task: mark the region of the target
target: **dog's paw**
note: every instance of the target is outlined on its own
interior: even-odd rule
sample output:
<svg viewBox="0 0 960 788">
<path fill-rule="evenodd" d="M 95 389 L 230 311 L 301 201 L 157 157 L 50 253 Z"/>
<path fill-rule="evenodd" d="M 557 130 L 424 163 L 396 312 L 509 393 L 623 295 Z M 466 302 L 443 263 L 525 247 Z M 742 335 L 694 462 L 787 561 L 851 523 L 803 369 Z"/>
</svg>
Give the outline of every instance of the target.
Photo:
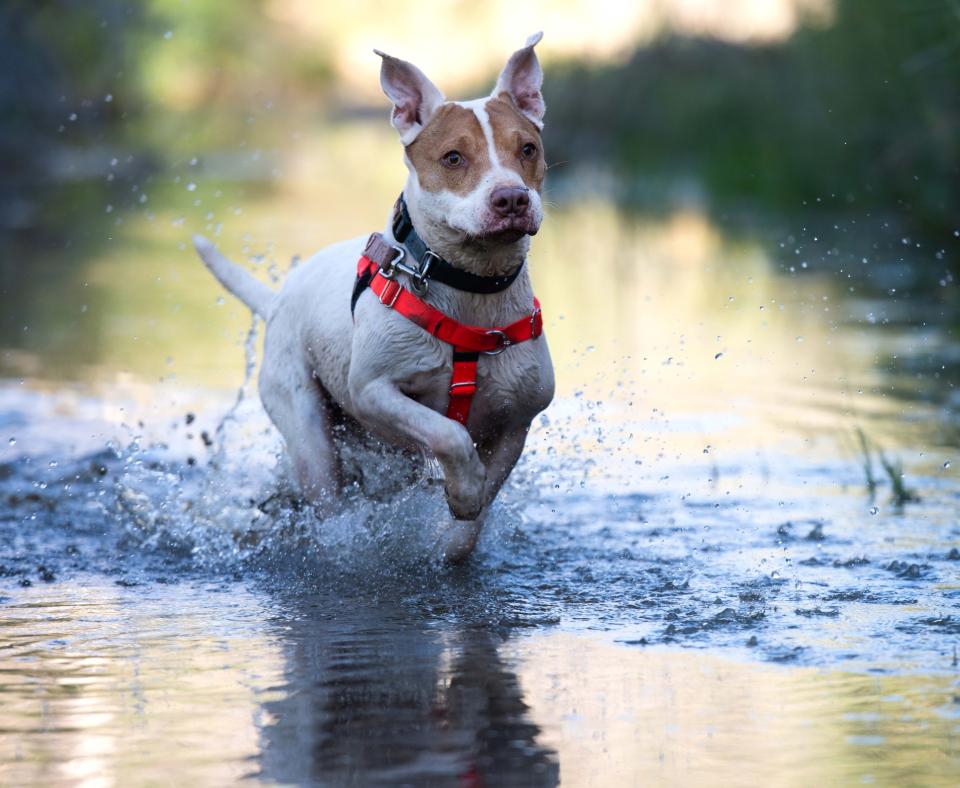
<svg viewBox="0 0 960 788">
<path fill-rule="evenodd" d="M 478 458 L 474 458 L 472 462 L 458 473 L 446 479 L 445 488 L 448 505 L 453 516 L 459 520 L 473 520 L 478 517 L 483 507 L 483 502 L 486 473 L 485 468 Z"/>
<path fill-rule="evenodd" d="M 440 539 L 441 554 L 444 561 L 455 564 L 465 561 L 472 553 L 477 543 L 482 524 L 478 521 L 463 521 L 457 520 L 452 523 Z"/>
<path fill-rule="evenodd" d="M 451 513 L 457 520 L 474 520 L 478 518 L 482 509 L 482 488 L 474 494 L 464 495 L 457 495 L 448 485 L 446 491 L 447 502 Z"/>
</svg>

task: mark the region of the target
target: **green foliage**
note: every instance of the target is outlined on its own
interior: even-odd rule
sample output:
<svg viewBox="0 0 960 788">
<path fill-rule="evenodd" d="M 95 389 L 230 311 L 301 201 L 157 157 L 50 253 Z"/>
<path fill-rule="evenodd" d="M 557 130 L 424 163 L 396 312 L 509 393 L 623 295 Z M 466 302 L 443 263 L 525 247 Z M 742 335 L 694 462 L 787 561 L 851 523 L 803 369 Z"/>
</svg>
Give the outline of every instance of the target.
<svg viewBox="0 0 960 788">
<path fill-rule="evenodd" d="M 901 508 L 908 503 L 919 502 L 920 499 L 916 492 L 906 486 L 905 476 L 902 462 L 899 458 L 889 459 L 877 443 L 868 437 L 862 427 L 855 427 L 856 445 L 863 468 L 865 477 L 865 483 L 871 500 L 873 500 L 878 484 L 874 471 L 873 457 L 874 453 L 889 482 L 891 494 L 890 500 L 894 506 Z"/>
<path fill-rule="evenodd" d="M 683 175 L 695 178 L 719 205 L 741 202 L 794 212 L 806 205 L 896 213 L 919 231 L 941 234 L 957 227 L 960 207 L 960 33 L 960 4 L 953 0 L 838 0 L 833 25 L 801 29 L 784 44 L 749 47 L 699 39 L 667 38 L 639 50 L 623 65 L 587 66 L 576 62 L 552 68 L 545 92 L 549 113 L 549 146 L 555 160 L 607 162 L 636 183 L 664 181 Z"/>
</svg>

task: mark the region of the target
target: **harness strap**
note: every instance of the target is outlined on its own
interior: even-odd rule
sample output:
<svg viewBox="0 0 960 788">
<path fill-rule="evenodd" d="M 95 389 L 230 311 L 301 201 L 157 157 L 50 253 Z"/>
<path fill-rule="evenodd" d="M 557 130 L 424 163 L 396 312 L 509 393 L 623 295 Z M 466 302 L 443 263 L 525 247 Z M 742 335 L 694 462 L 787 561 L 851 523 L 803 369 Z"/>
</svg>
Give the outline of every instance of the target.
<svg viewBox="0 0 960 788">
<path fill-rule="evenodd" d="M 465 425 L 476 390 L 477 367 L 479 356 L 478 352 L 466 351 L 454 346 L 453 361 L 453 368 L 449 392 L 450 397 L 447 412 L 447 416 Z"/>
<path fill-rule="evenodd" d="M 363 254 L 359 260 L 351 307 L 353 308 L 363 291 L 369 288 L 383 305 L 399 313 L 438 339 L 453 346 L 453 371 L 450 384 L 447 417 L 465 425 L 476 390 L 477 365 L 480 354 L 497 355 L 511 345 L 539 337 L 543 332 L 542 316 L 539 301 L 534 297 L 532 314 L 505 326 L 490 329 L 460 323 L 419 298 L 390 275 L 385 275 L 382 266 L 388 266 L 398 253 L 375 232 L 369 239 Z"/>
<path fill-rule="evenodd" d="M 524 264 L 522 263 L 510 273 L 500 276 L 486 276 L 475 274 L 455 266 L 432 251 L 419 235 L 415 229 L 402 193 L 395 204 L 392 225 L 393 237 L 406 248 L 410 255 L 417 263 L 424 279 L 431 279 L 460 290 L 478 294 L 489 294 L 501 292 L 510 286 L 520 274 Z"/>
</svg>

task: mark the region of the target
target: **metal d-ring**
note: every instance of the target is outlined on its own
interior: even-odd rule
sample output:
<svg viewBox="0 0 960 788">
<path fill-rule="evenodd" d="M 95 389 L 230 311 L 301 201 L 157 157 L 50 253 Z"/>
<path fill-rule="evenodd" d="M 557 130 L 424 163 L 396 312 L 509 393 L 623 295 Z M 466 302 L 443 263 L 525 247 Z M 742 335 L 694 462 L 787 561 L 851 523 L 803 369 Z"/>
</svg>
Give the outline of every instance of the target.
<svg viewBox="0 0 960 788">
<path fill-rule="evenodd" d="M 498 345 L 494 350 L 486 351 L 481 351 L 483 354 L 493 356 L 501 353 L 512 344 L 510 338 L 502 331 L 495 329 L 485 331 L 486 335 L 499 337 Z"/>
</svg>

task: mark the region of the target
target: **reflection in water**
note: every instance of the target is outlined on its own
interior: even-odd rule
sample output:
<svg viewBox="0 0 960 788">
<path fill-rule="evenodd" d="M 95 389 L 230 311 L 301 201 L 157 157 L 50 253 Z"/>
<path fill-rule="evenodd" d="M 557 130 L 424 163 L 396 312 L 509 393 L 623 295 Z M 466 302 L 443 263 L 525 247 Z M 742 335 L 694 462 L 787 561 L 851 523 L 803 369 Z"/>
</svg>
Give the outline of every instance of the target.
<svg viewBox="0 0 960 788">
<path fill-rule="evenodd" d="M 499 637 L 484 630 L 452 630 L 441 633 L 415 621 L 396 621 L 387 611 L 359 609 L 331 618 L 327 609 L 304 615 L 283 628 L 287 663 L 285 674 L 292 690 L 283 698 L 264 704 L 270 720 L 262 734 L 261 777 L 273 781 L 298 783 L 305 778 L 338 784 L 443 784 L 455 776 L 464 785 L 558 785 L 556 754 L 538 743 L 539 727 L 530 720 L 516 677 L 498 657 Z"/>
<path fill-rule="evenodd" d="M 705 652 L 644 649 L 562 631 L 507 635 L 457 626 L 438 629 L 388 603 L 373 605 L 355 598 L 266 593 L 255 584 L 194 582 L 127 589 L 91 576 L 81 590 L 74 584 L 8 591 L 0 640 L 0 782 L 7 784 L 232 784 L 244 779 L 266 784 L 555 785 L 685 785 L 954 784 L 960 761 L 955 675 L 873 675 L 776 667 L 726 659 Z"/>
<path fill-rule="evenodd" d="M 694 209 L 655 219 L 625 215 L 605 199 L 579 194 L 553 210 L 534 246 L 533 270 L 558 368 L 559 399 L 542 420 L 469 569 L 450 576 L 427 565 L 415 530 L 444 500 L 430 488 L 399 499 L 354 502 L 335 522 L 318 523 L 276 497 L 276 437 L 251 398 L 222 435 L 216 428 L 244 372 L 239 345 L 250 319 L 215 283 L 186 245 L 193 230 L 216 235 L 231 254 L 247 253 L 264 279 L 328 242 L 380 227 L 404 174 L 392 131 L 352 122 L 299 135 L 255 165 L 285 172 L 269 192 L 228 180 L 244 162 L 212 156 L 153 180 L 147 206 L 109 217 L 97 249 L 78 243 L 16 265 L 1 261 L 0 345 L 0 374 L 24 380 L 0 384 L 0 782 L 233 783 L 250 774 L 264 782 L 387 782 L 567 784 L 909 782 L 950 784 L 958 769 L 956 681 L 957 573 L 956 399 L 944 382 L 956 344 L 919 297 L 894 303 L 883 294 L 899 280 L 837 271 L 793 241 L 776 256 L 756 239 L 732 238 Z M 871 498 L 852 437 L 857 426 L 882 447 L 894 471 Z M 888 503 L 897 460 L 922 500 L 897 507 Z"/>
<path fill-rule="evenodd" d="M 276 671 L 277 649 L 252 637 L 251 629 L 264 611 L 256 597 L 215 586 L 168 585 L 151 589 L 125 588 L 103 578 L 91 578 L 63 587 L 18 590 L 14 599 L 5 596 L 0 634 L 0 783 L 7 785 L 126 785 L 165 782 L 201 784 L 236 783 L 250 770 L 245 761 L 256 753 L 256 734 L 253 723 L 258 708 L 254 689 L 264 672 Z"/>
<path fill-rule="evenodd" d="M 885 359 L 906 357 L 911 347 L 932 372 L 896 375 L 899 397 L 943 400 L 950 388 L 941 384 L 952 351 L 921 296 L 895 302 L 885 296 L 893 274 L 866 265 L 841 273 L 809 238 L 786 240 L 778 258 L 756 239 L 727 237 L 701 213 L 692 209 L 654 220 L 625 214 L 609 201 L 558 183 L 567 199 L 563 208 L 553 208 L 533 246 L 532 270 L 556 357 L 560 397 L 582 392 L 588 396 L 691 415 L 711 412 L 748 427 L 730 440 L 737 448 L 796 432 L 796 425 L 829 435 L 863 421 L 886 442 L 906 443 L 935 436 L 955 443 L 960 437 L 949 425 L 951 409 L 935 424 L 918 415 L 905 423 L 902 400 L 886 397 L 891 381 Z M 122 374 L 167 384 L 161 397 L 174 397 L 187 386 L 235 387 L 243 373 L 240 352 L 223 352 L 239 344 L 250 319 L 241 305 L 224 295 L 187 246 L 190 231 L 214 233 L 232 256 L 251 255 L 263 279 L 280 277 L 294 256 L 306 257 L 325 244 L 380 227 L 404 175 L 392 129 L 353 122 L 316 129 L 270 156 L 285 174 L 266 194 L 225 180 L 224 173 L 242 169 L 243 161 L 192 165 L 159 179 L 149 203 L 101 230 L 112 239 L 87 255 L 80 249 L 34 254 L 30 266 L 9 266 L 13 287 L 4 288 L 0 338 L 0 372 L 37 380 L 112 383 Z M 886 315 L 895 307 L 908 318 L 890 326 Z M 917 321 L 928 321 L 921 342 L 913 342 Z"/>
<path fill-rule="evenodd" d="M 628 650 L 596 639 L 559 634 L 512 640 L 504 651 L 521 657 L 520 680 L 535 719 L 552 721 L 544 727 L 543 742 L 559 748 L 564 782 L 573 785 L 845 785 L 871 783 L 882 785 L 950 785 L 960 770 L 960 713 L 956 710 L 955 677 L 876 676 L 740 665 L 702 653 Z M 557 681 L 557 676 L 583 675 L 589 665 L 589 681 Z"/>
</svg>

